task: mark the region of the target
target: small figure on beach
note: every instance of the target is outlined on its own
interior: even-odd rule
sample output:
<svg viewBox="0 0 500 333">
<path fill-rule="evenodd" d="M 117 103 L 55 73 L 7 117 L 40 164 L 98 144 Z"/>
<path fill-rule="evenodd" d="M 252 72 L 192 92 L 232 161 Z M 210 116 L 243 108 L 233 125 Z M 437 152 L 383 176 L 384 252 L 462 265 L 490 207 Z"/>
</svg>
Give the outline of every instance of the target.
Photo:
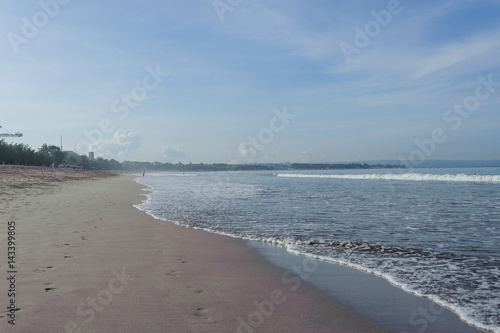
<svg viewBox="0 0 500 333">
<path fill-rule="evenodd" d="M 143 170 L 143 178 L 145 175 L 145 170 Z"/>
</svg>

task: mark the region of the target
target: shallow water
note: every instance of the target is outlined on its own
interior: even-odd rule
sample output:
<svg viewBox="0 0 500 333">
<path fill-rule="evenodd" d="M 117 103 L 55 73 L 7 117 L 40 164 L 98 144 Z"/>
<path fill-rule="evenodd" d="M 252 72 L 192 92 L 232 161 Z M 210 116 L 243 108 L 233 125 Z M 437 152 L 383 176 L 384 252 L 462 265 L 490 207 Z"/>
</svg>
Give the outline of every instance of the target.
<svg viewBox="0 0 500 333">
<path fill-rule="evenodd" d="M 268 241 L 285 245 L 290 252 L 341 263 L 379 275 L 405 290 L 428 297 L 458 313 L 464 320 L 481 328 L 500 332 L 500 194 L 500 168 L 480 168 L 476 169 L 421 169 L 417 172 L 400 170 L 355 170 L 267 172 L 195 173 L 156 173 L 137 180 L 153 189 L 146 201 L 137 207 L 159 218 L 179 224 L 244 238 Z"/>
</svg>

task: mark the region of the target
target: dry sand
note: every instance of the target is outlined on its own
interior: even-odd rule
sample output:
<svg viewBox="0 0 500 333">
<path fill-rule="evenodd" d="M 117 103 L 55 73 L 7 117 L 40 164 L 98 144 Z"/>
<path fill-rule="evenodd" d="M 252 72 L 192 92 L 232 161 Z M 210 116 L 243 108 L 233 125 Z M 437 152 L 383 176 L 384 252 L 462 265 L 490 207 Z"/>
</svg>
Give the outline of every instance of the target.
<svg viewBox="0 0 500 333">
<path fill-rule="evenodd" d="M 102 172 L 66 169 L 57 169 L 42 167 L 34 167 L 12 166 L 6 165 L 0 167 L 0 195 L 5 196 L 1 199 L 6 199 L 16 193 L 28 193 L 25 191 L 15 191 L 21 189 L 25 189 L 43 193 L 47 189 L 55 187 L 62 182 L 80 180 L 93 180 L 108 177 L 112 174 Z"/>
<path fill-rule="evenodd" d="M 0 167 L 0 227 L 0 278 L 5 282 L 8 276 L 6 235 L 8 222 L 16 222 L 15 297 L 8 297 L 9 282 L 0 285 L 0 332 L 121 332 L 381 332 L 368 322 L 350 313 L 303 284 L 298 285 L 288 274 L 264 262 L 254 251 L 243 245 L 240 240 L 182 227 L 155 219 L 133 207 L 145 198 L 140 195 L 142 187 L 129 176 L 105 177 L 101 174 L 72 171 L 59 173 L 60 170 L 17 170 L 15 174 Z M 9 324 L 9 312 L 5 311 L 11 298 L 16 302 L 15 325 Z"/>
</svg>

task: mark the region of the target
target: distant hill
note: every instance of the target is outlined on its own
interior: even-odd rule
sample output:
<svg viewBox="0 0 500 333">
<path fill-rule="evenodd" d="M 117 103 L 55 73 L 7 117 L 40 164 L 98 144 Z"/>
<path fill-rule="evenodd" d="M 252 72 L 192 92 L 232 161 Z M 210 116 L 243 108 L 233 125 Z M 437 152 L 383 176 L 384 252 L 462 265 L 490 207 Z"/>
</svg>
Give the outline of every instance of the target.
<svg viewBox="0 0 500 333">
<path fill-rule="evenodd" d="M 500 160 L 427 160 L 417 167 L 422 168 L 456 168 L 479 167 L 500 167 Z M 416 168 L 416 166 L 408 163 L 404 163 L 398 160 L 376 160 L 374 161 L 364 161 L 359 163 L 376 164 L 405 164 L 409 168 Z"/>
</svg>

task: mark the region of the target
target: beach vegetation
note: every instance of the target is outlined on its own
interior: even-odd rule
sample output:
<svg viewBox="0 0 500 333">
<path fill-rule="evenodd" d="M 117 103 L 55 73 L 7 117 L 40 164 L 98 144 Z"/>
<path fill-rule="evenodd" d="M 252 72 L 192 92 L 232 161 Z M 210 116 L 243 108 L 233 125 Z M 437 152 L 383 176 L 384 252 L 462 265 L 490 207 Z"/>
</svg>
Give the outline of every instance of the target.
<svg viewBox="0 0 500 333">
<path fill-rule="evenodd" d="M 10 144 L 0 139 L 0 163 L 7 164 L 31 166 L 45 166 L 66 167 L 82 169 L 105 170 L 119 170 L 134 171 L 138 170 L 159 171 L 193 172 L 212 171 L 246 171 L 269 170 L 319 170 L 352 169 L 397 168 L 406 168 L 402 165 L 355 163 L 254 163 L 250 164 L 210 163 L 172 163 L 127 161 L 121 162 L 114 159 L 107 159 L 100 157 L 94 159 L 90 159 L 85 155 L 79 155 L 73 152 L 64 152 L 57 146 L 44 144 L 36 151 L 25 144 L 20 143 L 16 144 Z"/>
</svg>

